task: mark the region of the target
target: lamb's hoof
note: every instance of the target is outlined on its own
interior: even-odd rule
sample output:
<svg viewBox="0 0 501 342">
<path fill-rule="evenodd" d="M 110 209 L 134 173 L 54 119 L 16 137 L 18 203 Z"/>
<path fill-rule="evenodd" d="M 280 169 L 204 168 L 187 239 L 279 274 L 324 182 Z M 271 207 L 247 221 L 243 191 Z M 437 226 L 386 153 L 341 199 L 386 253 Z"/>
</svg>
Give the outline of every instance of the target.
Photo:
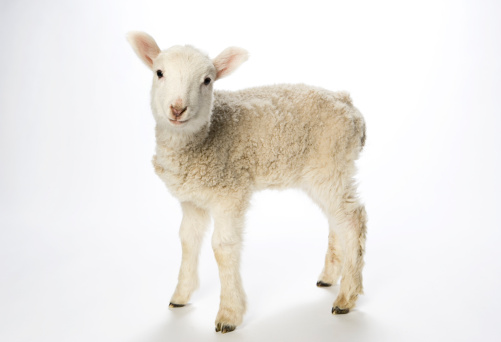
<svg viewBox="0 0 501 342">
<path fill-rule="evenodd" d="M 234 331 L 236 328 L 236 326 L 232 325 L 223 324 L 221 323 L 217 323 L 215 330 L 217 332 L 221 332 L 224 334 L 228 332 Z"/>
<path fill-rule="evenodd" d="M 318 280 L 316 284 L 317 286 L 318 287 L 328 287 L 332 286 L 332 284 L 323 282 L 324 281 L 319 280 L 319 282 Z"/>
<path fill-rule="evenodd" d="M 169 303 L 169 307 L 171 308 L 175 308 L 184 307 L 185 305 L 186 304 L 181 304 Z"/>
<path fill-rule="evenodd" d="M 342 309 L 336 306 L 332 308 L 332 314 L 345 314 L 349 313 L 350 309 L 346 308 L 348 309 Z"/>
</svg>

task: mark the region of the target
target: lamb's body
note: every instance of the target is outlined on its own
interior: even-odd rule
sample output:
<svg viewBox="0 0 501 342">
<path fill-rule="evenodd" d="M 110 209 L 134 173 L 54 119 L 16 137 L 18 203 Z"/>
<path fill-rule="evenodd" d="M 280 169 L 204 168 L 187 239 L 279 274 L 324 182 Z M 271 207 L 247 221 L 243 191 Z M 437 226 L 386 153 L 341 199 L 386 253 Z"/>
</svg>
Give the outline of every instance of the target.
<svg viewBox="0 0 501 342">
<path fill-rule="evenodd" d="M 172 194 L 182 201 L 190 201 L 201 207 L 209 207 L 215 196 L 232 199 L 234 191 L 240 197 L 243 192 L 249 194 L 253 191 L 271 187 L 276 188 L 305 187 L 309 178 L 315 176 L 316 171 L 335 173 L 342 178 L 352 176 L 345 164 L 351 164 L 357 157 L 365 138 L 364 119 L 352 104 L 349 95 L 343 92 L 336 93 L 304 85 L 280 85 L 248 89 L 236 92 L 214 91 L 214 107 L 209 127 L 182 147 L 172 144 L 168 137 L 163 137 L 161 129 L 157 127 L 157 150 L 154 159 L 155 170 L 165 182 Z"/>
<path fill-rule="evenodd" d="M 302 188 L 322 209 L 329 221 L 329 242 L 324 265 L 317 286 L 331 286 L 342 276 L 339 294 L 331 310 L 335 314 L 347 313 L 354 305 L 362 289 L 362 271 L 366 229 L 365 208 L 358 202 L 354 182 L 355 162 L 365 142 L 365 123 L 360 113 L 352 104 L 348 94 L 301 85 L 282 85 L 254 88 L 235 92 L 213 91 L 212 82 L 232 72 L 247 56 L 246 51 L 236 48 L 229 48 L 212 60 L 194 48 L 177 46 L 162 52 L 151 37 L 143 33 L 132 33 L 129 40 L 139 56 L 155 73 L 152 90 L 152 108 L 157 124 L 156 129 L 157 147 L 153 162 L 156 171 L 173 195 L 180 200 L 184 212 L 180 230 L 183 254 L 178 283 L 171 301 L 171 307 L 184 306 L 198 285 L 197 269 L 198 257 L 203 236 L 212 216 L 214 220 L 213 248 L 218 265 L 221 282 L 220 308 L 216 318 L 216 331 L 229 332 L 242 322 L 246 301 L 239 271 L 244 216 L 253 192 L 264 188 Z"/>
</svg>

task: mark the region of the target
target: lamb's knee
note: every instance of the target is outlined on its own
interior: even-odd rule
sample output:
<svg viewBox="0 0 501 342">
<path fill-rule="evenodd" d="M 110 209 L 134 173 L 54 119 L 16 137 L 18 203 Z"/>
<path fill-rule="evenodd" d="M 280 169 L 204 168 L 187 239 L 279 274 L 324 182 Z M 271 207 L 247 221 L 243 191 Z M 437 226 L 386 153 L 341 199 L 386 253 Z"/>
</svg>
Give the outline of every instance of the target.
<svg viewBox="0 0 501 342">
<path fill-rule="evenodd" d="M 366 228 L 367 220 L 367 213 L 366 213 L 364 205 L 359 205 L 355 211 L 353 213 L 353 224 L 356 231 L 358 235 L 360 245 L 363 247 L 365 243 L 367 227 Z"/>
<path fill-rule="evenodd" d="M 334 214 L 335 222 L 339 225 L 351 225 L 359 227 L 362 229 L 365 227 L 367 220 L 367 216 L 364 205 L 359 203 L 357 199 L 352 201 L 346 201 L 340 205 L 337 209 Z"/>
<path fill-rule="evenodd" d="M 240 252 L 241 246 L 241 242 L 237 240 L 231 240 L 221 241 L 218 239 L 212 241 L 212 247 L 216 260 L 220 264 L 229 261 L 234 258 L 238 259 Z"/>
</svg>

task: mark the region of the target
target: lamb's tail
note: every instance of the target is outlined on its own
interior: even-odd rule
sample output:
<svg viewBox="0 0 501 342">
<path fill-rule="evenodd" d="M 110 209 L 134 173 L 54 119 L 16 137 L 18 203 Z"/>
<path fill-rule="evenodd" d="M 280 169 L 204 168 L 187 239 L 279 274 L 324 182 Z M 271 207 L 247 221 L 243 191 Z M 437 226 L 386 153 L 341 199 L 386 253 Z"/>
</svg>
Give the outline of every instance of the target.
<svg viewBox="0 0 501 342">
<path fill-rule="evenodd" d="M 357 109 L 353 107 L 354 111 L 353 123 L 354 125 L 354 134 L 353 138 L 358 140 L 359 141 L 355 142 L 359 144 L 359 151 L 361 152 L 363 149 L 365 145 L 366 141 L 366 124 L 364 119 L 361 113 Z"/>
<path fill-rule="evenodd" d="M 337 91 L 334 96 L 336 99 L 340 101 L 349 105 L 352 105 L 352 99 L 348 91 Z"/>
<path fill-rule="evenodd" d="M 361 136 L 361 146 L 360 151 L 362 151 L 365 145 L 366 137 L 366 125 L 364 120 L 362 119 Z"/>
</svg>

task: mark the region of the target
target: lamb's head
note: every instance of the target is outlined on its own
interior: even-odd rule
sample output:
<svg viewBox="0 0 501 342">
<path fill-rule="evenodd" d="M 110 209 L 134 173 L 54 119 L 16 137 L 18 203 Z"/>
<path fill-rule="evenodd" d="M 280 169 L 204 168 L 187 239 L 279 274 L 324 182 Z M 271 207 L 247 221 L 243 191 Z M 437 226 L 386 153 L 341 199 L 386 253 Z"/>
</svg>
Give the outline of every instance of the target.
<svg viewBox="0 0 501 342">
<path fill-rule="evenodd" d="M 229 47 L 212 60 L 205 54 L 191 46 L 174 46 L 166 50 L 161 51 L 152 37 L 145 33 L 139 32 L 130 32 L 128 36 L 128 40 L 141 60 L 153 71 L 153 82 L 151 94 L 151 103 L 153 114 L 158 125 L 175 132 L 196 132 L 208 123 L 212 112 L 213 82 L 230 74 L 242 63 L 248 58 L 247 52 L 241 48 Z"/>
</svg>

